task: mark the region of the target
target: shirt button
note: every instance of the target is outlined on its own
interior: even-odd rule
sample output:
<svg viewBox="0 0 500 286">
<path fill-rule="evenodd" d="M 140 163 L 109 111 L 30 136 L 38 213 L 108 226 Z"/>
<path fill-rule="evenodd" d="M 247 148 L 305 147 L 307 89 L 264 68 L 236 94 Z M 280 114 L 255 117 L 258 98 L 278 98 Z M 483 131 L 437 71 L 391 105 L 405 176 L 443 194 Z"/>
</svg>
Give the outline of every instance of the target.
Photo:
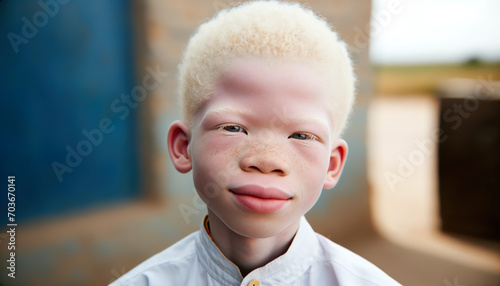
<svg viewBox="0 0 500 286">
<path fill-rule="evenodd" d="M 247 285 L 250 286 L 260 286 L 260 282 L 257 280 L 253 280 Z"/>
</svg>

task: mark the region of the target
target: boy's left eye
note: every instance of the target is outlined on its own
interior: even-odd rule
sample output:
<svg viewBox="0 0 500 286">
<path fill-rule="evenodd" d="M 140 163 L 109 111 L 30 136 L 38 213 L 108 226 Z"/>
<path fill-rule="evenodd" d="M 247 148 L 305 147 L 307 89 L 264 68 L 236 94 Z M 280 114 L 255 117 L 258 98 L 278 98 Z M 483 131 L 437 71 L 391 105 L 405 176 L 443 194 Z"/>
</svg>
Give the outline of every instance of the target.
<svg viewBox="0 0 500 286">
<path fill-rule="evenodd" d="M 287 138 L 293 139 L 302 140 L 314 139 L 317 139 L 317 137 L 313 135 L 305 133 L 295 133 L 291 135 Z"/>
</svg>

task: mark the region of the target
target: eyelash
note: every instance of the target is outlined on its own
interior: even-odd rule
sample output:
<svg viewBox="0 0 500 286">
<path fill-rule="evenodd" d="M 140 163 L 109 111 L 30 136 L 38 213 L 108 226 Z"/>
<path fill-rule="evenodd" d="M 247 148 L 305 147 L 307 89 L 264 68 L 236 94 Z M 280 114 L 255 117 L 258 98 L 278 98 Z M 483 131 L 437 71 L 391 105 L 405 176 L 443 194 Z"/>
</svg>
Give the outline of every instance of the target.
<svg viewBox="0 0 500 286">
<path fill-rule="evenodd" d="M 300 140 L 316 140 L 320 139 L 316 136 L 312 134 L 307 133 L 303 133 L 298 132 L 294 133 L 287 138 L 291 139 L 289 138 Z M 293 134 L 294 135 L 296 134 L 300 135 L 304 135 L 307 137 L 304 139 L 292 138 Z"/>
<path fill-rule="evenodd" d="M 242 127 L 237 125 L 225 124 L 217 126 L 218 131 L 219 130 L 224 130 L 228 132 L 235 133 L 242 132 L 246 134 L 248 134 L 246 130 Z M 241 130 L 234 132 L 235 131 L 230 131 L 227 129 L 231 127 L 241 128 L 239 129 Z"/>
<path fill-rule="evenodd" d="M 248 133 L 245 128 L 241 127 L 242 126 L 228 124 L 218 125 L 217 128 L 219 130 L 224 130 L 231 133 L 237 133 L 241 132 L 245 134 L 249 134 Z M 292 139 L 294 139 L 302 141 L 309 140 L 319 140 L 319 138 L 313 134 L 307 133 L 295 132 L 297 133 L 294 133 L 287 138 Z M 297 135 L 296 134 L 300 135 L 304 135 L 307 137 L 303 139 L 296 138 L 293 138 L 293 135 Z M 239 130 L 237 131 L 231 131 L 227 130 L 230 128 L 239 128 Z"/>
</svg>

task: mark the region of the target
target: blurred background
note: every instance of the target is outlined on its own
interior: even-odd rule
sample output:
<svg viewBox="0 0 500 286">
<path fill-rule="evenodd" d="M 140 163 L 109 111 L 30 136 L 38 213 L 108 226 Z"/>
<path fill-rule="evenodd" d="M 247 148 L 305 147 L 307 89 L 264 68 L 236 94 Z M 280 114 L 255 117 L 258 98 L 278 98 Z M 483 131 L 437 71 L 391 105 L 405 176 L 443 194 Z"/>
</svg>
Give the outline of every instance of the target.
<svg viewBox="0 0 500 286">
<path fill-rule="evenodd" d="M 183 49 L 195 28 L 217 12 L 240 2 L 229 0 L 201 1 L 156 0 L 86 1 L 70 0 L 4 1 L 0 2 L 0 82 L 2 102 L 0 106 L 0 174 L 4 181 L 4 193 L 0 198 L 4 218 L 0 227 L 0 285 L 107 285 L 141 262 L 197 229 L 206 211 L 196 194 L 190 176 L 178 174 L 170 163 L 166 146 L 167 126 L 180 116 L 176 95 L 176 72 Z M 314 11 L 328 19 L 350 46 L 359 79 L 357 103 L 346 138 L 351 150 L 341 183 L 334 190 L 324 191 L 318 203 L 306 216 L 316 231 L 368 259 L 404 285 L 500 285 L 500 179 L 500 34 L 500 1 L 396 0 L 317 0 L 306 2 Z M 15 228 L 15 279 L 9 277 L 11 234 L 6 231 Z"/>
</svg>

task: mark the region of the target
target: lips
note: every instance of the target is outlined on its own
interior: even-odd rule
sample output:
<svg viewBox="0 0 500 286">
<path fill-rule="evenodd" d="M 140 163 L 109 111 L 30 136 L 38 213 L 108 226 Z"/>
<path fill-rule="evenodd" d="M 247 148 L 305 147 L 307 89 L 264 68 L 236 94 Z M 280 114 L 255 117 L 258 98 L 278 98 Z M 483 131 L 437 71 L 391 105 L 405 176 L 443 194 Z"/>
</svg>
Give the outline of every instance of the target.
<svg viewBox="0 0 500 286">
<path fill-rule="evenodd" d="M 292 198 L 292 195 L 280 189 L 270 187 L 268 188 L 255 185 L 246 185 L 231 189 L 230 190 L 239 205 L 248 211 L 257 213 L 268 214 L 274 213 L 282 209 L 289 203 Z"/>
</svg>

